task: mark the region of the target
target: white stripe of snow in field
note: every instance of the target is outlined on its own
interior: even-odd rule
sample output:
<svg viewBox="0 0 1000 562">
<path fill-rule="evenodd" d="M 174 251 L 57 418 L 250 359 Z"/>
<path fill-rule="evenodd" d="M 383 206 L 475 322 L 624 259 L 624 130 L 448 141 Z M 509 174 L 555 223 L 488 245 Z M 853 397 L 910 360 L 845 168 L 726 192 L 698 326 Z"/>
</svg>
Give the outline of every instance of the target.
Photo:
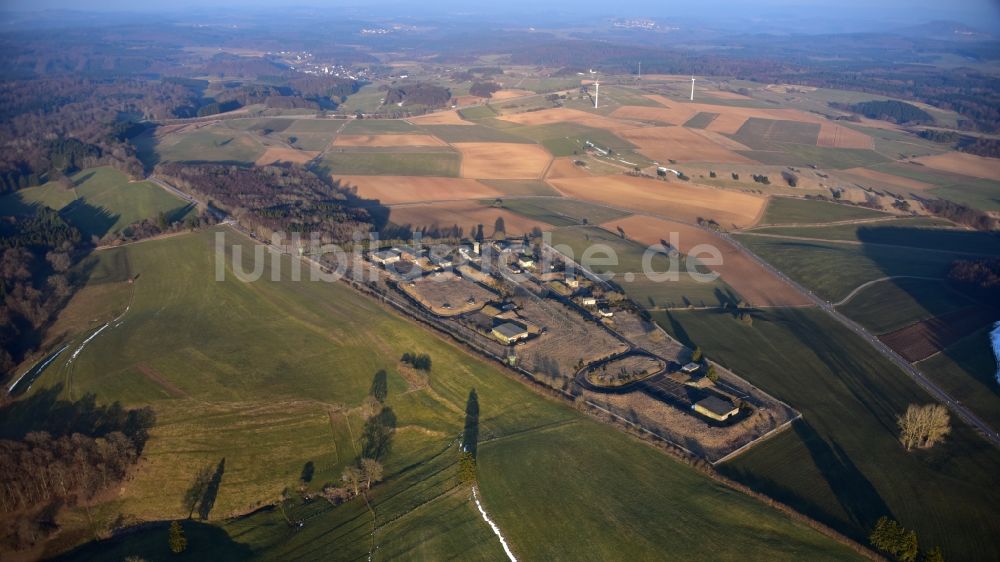
<svg viewBox="0 0 1000 562">
<path fill-rule="evenodd" d="M 106 328 L 110 325 L 110 323 L 106 323 L 85 340 L 82 343 L 74 352 L 71 356 L 69 362 L 72 362 L 82 351 L 87 344 L 98 335 Z"/>
<path fill-rule="evenodd" d="M 478 497 L 477 488 L 473 486 L 473 494 L 475 502 L 481 514 L 484 521 L 488 524 L 499 539 L 507 556 L 511 562 L 517 562 L 516 558 L 510 549 L 501 532 L 497 524 L 491 520 L 482 506 Z"/>
<path fill-rule="evenodd" d="M 39 366 L 30 368 L 17 379 L 8 389 L 8 393 L 12 393 L 17 386 L 25 376 L 32 372 L 41 372 L 65 350 L 69 346 L 67 344 L 53 354 L 43 363 Z"/>
</svg>

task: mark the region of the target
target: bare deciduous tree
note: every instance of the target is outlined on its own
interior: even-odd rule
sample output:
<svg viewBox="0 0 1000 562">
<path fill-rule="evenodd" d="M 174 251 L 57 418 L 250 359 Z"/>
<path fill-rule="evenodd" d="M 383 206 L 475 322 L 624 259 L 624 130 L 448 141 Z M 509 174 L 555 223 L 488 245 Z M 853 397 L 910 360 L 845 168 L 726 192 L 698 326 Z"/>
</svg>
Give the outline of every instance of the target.
<svg viewBox="0 0 1000 562">
<path fill-rule="evenodd" d="M 950 422 L 949 415 L 945 407 L 939 404 L 930 404 L 922 406 L 910 404 L 904 415 L 900 416 L 897 421 L 900 431 L 900 440 L 907 451 L 917 448 L 929 448 L 941 441 L 950 431 Z"/>
<path fill-rule="evenodd" d="M 373 484 L 382 480 L 383 476 L 383 468 L 381 464 L 374 459 L 368 458 L 363 458 L 361 461 L 361 471 L 365 486 L 366 489 L 370 489 Z"/>
<path fill-rule="evenodd" d="M 351 490 L 354 496 L 359 495 L 363 477 L 361 471 L 356 467 L 351 466 L 344 469 L 341 479 Z"/>
</svg>

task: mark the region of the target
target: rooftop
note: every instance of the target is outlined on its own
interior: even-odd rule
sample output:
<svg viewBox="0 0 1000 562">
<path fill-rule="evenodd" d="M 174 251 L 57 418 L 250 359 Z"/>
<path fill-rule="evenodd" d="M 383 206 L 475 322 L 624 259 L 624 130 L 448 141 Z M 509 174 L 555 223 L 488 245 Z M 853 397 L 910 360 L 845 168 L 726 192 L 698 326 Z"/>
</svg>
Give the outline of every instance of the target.
<svg viewBox="0 0 1000 562">
<path fill-rule="evenodd" d="M 527 333 L 527 329 L 513 322 L 506 322 L 495 327 L 494 330 L 505 337 L 512 338 L 519 335 L 523 335 Z"/>
<path fill-rule="evenodd" d="M 719 416 L 724 416 L 737 409 L 735 405 L 728 401 L 712 395 L 696 403 L 695 405 L 705 409 Z"/>
</svg>

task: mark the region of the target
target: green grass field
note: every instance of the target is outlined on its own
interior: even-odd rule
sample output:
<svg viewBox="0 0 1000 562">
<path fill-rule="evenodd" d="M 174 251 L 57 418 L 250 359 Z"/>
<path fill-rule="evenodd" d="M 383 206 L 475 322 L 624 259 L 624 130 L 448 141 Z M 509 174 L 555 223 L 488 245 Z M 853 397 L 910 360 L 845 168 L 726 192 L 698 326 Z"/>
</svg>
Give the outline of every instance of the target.
<svg viewBox="0 0 1000 562">
<path fill-rule="evenodd" d="M 322 158 L 318 166 L 320 172 L 332 175 L 402 175 L 458 177 L 460 168 L 460 157 L 458 153 L 440 151 L 430 152 L 356 151 L 335 152 L 331 151 Z"/>
<path fill-rule="evenodd" d="M 502 192 L 508 196 L 545 196 L 560 197 L 559 193 L 545 182 L 540 180 L 494 180 L 487 179 L 479 181 L 496 189 Z"/>
<path fill-rule="evenodd" d="M 940 353 L 922 361 L 917 364 L 923 373 L 940 386 L 952 397 L 971 409 L 994 428 L 1000 427 L 1000 386 L 996 378 L 998 366 L 989 337 L 989 333 L 993 326 L 989 326 L 974 333 L 957 342 Z"/>
<path fill-rule="evenodd" d="M 933 251 L 922 251 L 915 248 L 904 250 L 890 246 L 862 245 L 813 241 L 803 241 L 737 234 L 736 238 L 753 252 L 778 269 L 813 291 L 819 296 L 831 302 L 838 302 L 862 283 L 889 276 L 906 275 L 939 278 L 944 278 L 952 261 L 969 257 L 962 254 Z"/>
<path fill-rule="evenodd" d="M 255 133 L 230 129 L 222 125 L 211 125 L 190 132 L 174 133 L 159 137 L 149 133 L 144 133 L 131 140 L 136 149 L 138 157 L 148 169 L 160 162 L 220 162 L 253 163 L 264 151 L 264 146 L 254 137 Z"/>
<path fill-rule="evenodd" d="M 269 263 L 257 282 L 241 283 L 227 265 L 225 281 L 215 281 L 212 230 L 97 253 L 94 283 L 118 283 L 138 273 L 132 305 L 121 321 L 92 340 L 70 366 L 58 361 L 45 371 L 28 396 L 37 396 L 61 382 L 67 398 L 94 391 L 100 403 L 118 399 L 129 405 L 151 404 L 158 415 L 141 467 L 117 498 L 84 515 L 80 508 L 68 511 L 58 545 L 65 547 L 84 540 L 89 520 L 108 521 L 123 513 L 150 520 L 187 517 L 179 502 L 196 469 L 226 460 L 222 484 L 208 523 L 187 522 L 190 548 L 181 558 L 168 555 L 163 526 L 146 528 L 105 543 L 88 544 L 69 558 L 115 560 L 134 554 L 147 559 L 358 559 L 368 555 L 374 524 L 378 558 L 499 560 L 504 553 L 470 501 L 468 488 L 457 484 L 455 437 L 463 426 L 465 398 L 474 387 L 480 401 L 480 477 L 484 503 L 518 554 L 529 559 L 560 551 L 573 559 L 605 559 L 609 553 L 627 552 L 646 559 L 664 552 L 702 552 L 713 559 L 852 559 L 853 553 L 758 502 L 720 486 L 656 450 L 577 413 L 568 406 L 534 394 L 510 376 L 413 323 L 392 314 L 340 284 L 287 280 L 288 258 L 282 258 L 286 279 L 273 282 Z M 277 510 L 263 510 L 244 518 L 225 518 L 276 498 L 284 487 L 295 485 L 304 462 L 313 461 L 318 471 L 309 488 L 316 489 L 354 460 L 362 423 L 357 411 L 376 369 L 389 371 L 389 405 L 398 418 L 393 445 L 384 462 L 386 479 L 371 494 L 372 515 L 360 500 L 334 508 L 322 500 L 289 506 L 289 517 L 304 522 L 302 529 L 290 528 Z M 413 349 L 430 354 L 434 364 L 426 387 L 411 388 L 400 374 L 398 356 Z M 704 541 L 693 541 L 678 529 L 695 527 Z M 250 245 L 249 241 L 229 231 L 229 241 Z M 250 270 L 250 252 L 246 252 L 241 267 Z M 640 538 L 624 529 L 643 530 Z"/>
<path fill-rule="evenodd" d="M 682 125 L 688 128 L 704 129 L 716 119 L 719 115 L 718 113 L 704 112 L 700 112 L 694 116 Z"/>
<path fill-rule="evenodd" d="M 973 305 L 974 301 L 954 291 L 942 280 L 937 281 L 911 278 L 901 278 L 879 282 L 862 290 L 846 303 L 839 307 L 840 312 L 861 324 L 866 328 L 876 334 L 884 334 L 918 321 Z"/>
<path fill-rule="evenodd" d="M 785 150 L 787 144 L 798 144 L 815 146 L 819 135 L 820 125 L 813 123 L 755 118 L 749 118 L 740 128 L 732 138 L 754 150 L 777 151 Z"/>
<path fill-rule="evenodd" d="M 481 105 L 462 109 L 458 111 L 459 115 L 464 119 L 472 121 L 495 118 L 499 113 L 490 105 Z"/>
<path fill-rule="evenodd" d="M 413 133 L 418 132 L 418 128 L 414 125 L 404 120 L 398 119 L 352 119 L 346 124 L 341 132 L 344 134 L 380 134 L 403 133 Z"/>
<path fill-rule="evenodd" d="M 932 398 L 861 339 L 816 309 L 778 309 L 766 312 L 755 312 L 752 327 L 736 320 L 730 314 L 698 311 L 653 314 L 663 327 L 690 345 L 700 345 L 706 354 L 799 410 L 804 418 L 787 431 L 751 449 L 723 466 L 727 474 L 864 541 L 877 517 L 888 514 L 916 531 L 924 549 L 940 543 L 948 560 L 991 560 L 1000 556 L 1000 536 L 994 531 L 1000 492 L 994 484 L 1000 467 L 1000 452 L 955 419 L 947 441 L 931 450 L 906 453 L 897 440 L 896 418 L 910 403 L 927 404 Z"/>
<path fill-rule="evenodd" d="M 585 143 L 589 141 L 602 148 L 610 148 L 616 151 L 628 150 L 636 148 L 633 144 L 626 141 L 607 131 L 568 122 L 545 125 L 525 126 L 509 131 L 540 143 L 544 146 L 555 156 L 570 156 L 576 153 L 582 153 L 586 148 Z"/>
<path fill-rule="evenodd" d="M 192 210 L 188 204 L 150 182 L 130 182 L 127 176 L 112 167 L 101 167 L 84 170 L 71 177 L 76 186 L 68 191 L 54 182 L 26 189 L 0 197 L 0 214 L 20 214 L 31 211 L 32 205 L 43 205 L 59 211 L 66 220 L 78 228 L 85 237 L 95 236 L 102 237 L 143 219 L 154 219 L 163 211 L 170 222 L 183 220 Z"/>
<path fill-rule="evenodd" d="M 889 218 L 887 214 L 877 211 L 861 207 L 824 201 L 784 197 L 773 197 L 769 200 L 767 208 L 759 224 L 766 225 L 827 223 L 833 222 L 884 217 Z"/>
<path fill-rule="evenodd" d="M 526 198 L 504 200 L 504 208 L 527 217 L 558 226 L 566 226 L 582 224 L 598 224 L 628 216 L 630 213 L 608 208 L 577 200 L 558 198 Z"/>
<path fill-rule="evenodd" d="M 511 134 L 507 131 L 496 129 L 482 125 L 423 125 L 421 129 L 449 143 L 480 142 L 512 143 L 527 144 L 533 142 L 523 137 Z"/>
<path fill-rule="evenodd" d="M 867 167 L 889 161 L 886 157 L 874 151 L 866 149 L 835 148 L 812 146 L 801 144 L 784 144 L 771 150 L 737 151 L 741 154 L 767 165 L 798 166 L 807 166 L 814 165 L 820 168 L 839 169 L 845 169 L 859 167 Z"/>
<path fill-rule="evenodd" d="M 859 126 L 846 121 L 840 124 L 864 133 L 872 137 L 874 141 L 875 151 L 891 159 L 916 157 L 941 153 L 948 150 L 947 146 L 923 139 L 913 133 Z"/>
<path fill-rule="evenodd" d="M 946 172 L 934 170 L 925 166 L 899 162 L 892 162 L 868 166 L 875 170 L 931 184 L 937 186 L 928 192 L 934 195 L 958 202 L 966 204 L 984 211 L 1000 211 L 1000 181 L 977 178 Z"/>
<path fill-rule="evenodd" d="M 1000 237 L 997 233 L 933 227 L 952 226 L 950 222 L 940 219 L 925 217 L 915 217 L 857 224 L 842 224 L 829 226 L 807 227 L 774 227 L 755 229 L 754 232 L 796 237 L 883 244 L 949 251 L 959 251 L 995 255 L 1000 254 Z"/>
</svg>

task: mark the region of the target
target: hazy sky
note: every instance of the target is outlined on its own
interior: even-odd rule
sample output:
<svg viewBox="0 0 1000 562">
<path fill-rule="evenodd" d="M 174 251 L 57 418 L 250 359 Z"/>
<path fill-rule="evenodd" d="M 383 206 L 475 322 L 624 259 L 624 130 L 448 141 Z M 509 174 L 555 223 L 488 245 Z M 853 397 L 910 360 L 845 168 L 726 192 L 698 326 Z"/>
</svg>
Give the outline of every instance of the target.
<svg viewBox="0 0 1000 562">
<path fill-rule="evenodd" d="M 709 25 L 721 15 L 730 21 L 737 18 L 789 21 L 796 20 L 821 21 L 826 19 L 840 28 L 846 22 L 853 22 L 860 28 L 867 29 L 882 23 L 903 25 L 942 19 L 956 20 L 994 33 L 1000 33 L 1000 0 L 621 0 L 614 2 L 590 0 L 508 0 L 490 3 L 480 11 L 501 15 L 505 19 L 523 12 L 537 14 L 543 11 L 578 16 L 643 16 L 666 19 L 698 19 Z M 57 9 L 142 12 L 196 10 L 233 7 L 278 8 L 285 10 L 292 6 L 323 8 L 378 6 L 370 11 L 374 17 L 390 17 L 393 13 L 434 16 L 444 14 L 479 12 L 469 0 L 432 0 L 416 4 L 409 0 L 391 0 L 374 3 L 369 0 L 292 0 L 288 1 L 246 0 L 70 0 L 0 0 L 0 6 L 8 10 L 27 11 Z"/>
</svg>

